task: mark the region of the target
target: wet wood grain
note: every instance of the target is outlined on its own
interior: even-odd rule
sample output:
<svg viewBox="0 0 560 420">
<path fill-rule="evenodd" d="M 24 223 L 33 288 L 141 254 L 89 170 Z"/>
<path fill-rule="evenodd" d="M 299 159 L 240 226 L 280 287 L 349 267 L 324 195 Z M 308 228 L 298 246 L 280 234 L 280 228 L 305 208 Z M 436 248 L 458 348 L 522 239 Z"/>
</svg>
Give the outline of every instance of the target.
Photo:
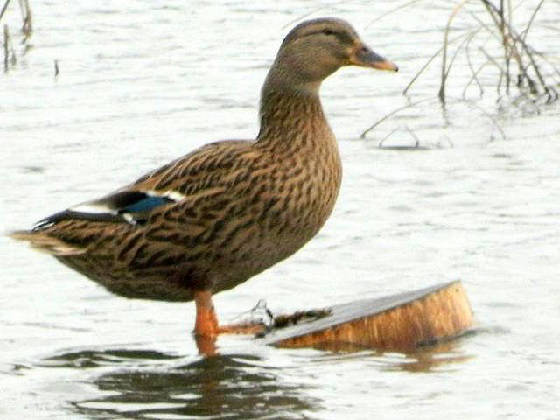
<svg viewBox="0 0 560 420">
<path fill-rule="evenodd" d="M 310 347 L 333 350 L 341 350 L 349 346 L 387 350 L 408 351 L 423 345 L 429 345 L 458 336 L 473 326 L 473 315 L 469 301 L 461 282 L 457 281 L 437 285 L 427 288 L 386 297 L 362 300 L 334 306 L 330 310 L 330 315 L 313 321 L 277 330 L 267 337 L 267 344 L 276 346 L 293 348 Z"/>
</svg>

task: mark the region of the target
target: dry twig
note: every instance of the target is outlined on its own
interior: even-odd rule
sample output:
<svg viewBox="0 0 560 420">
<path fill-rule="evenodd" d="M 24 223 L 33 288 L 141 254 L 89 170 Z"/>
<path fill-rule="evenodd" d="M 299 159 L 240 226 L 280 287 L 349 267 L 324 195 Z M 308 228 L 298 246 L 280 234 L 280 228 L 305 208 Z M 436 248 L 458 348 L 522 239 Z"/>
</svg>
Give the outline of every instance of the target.
<svg viewBox="0 0 560 420">
<path fill-rule="evenodd" d="M 397 108 L 384 116 L 369 127 L 360 134 L 360 138 L 365 138 L 368 132 L 374 129 L 383 122 L 403 110 L 407 109 L 412 108 L 424 102 L 434 100 L 431 98 L 427 98 L 414 102 L 402 107 Z"/>
<path fill-rule="evenodd" d="M 422 73 L 428 68 L 432 61 L 440 55 L 444 48 L 444 46 L 442 46 L 431 56 L 410 81 L 402 92 L 403 95 L 406 95 L 410 89 Z M 452 39 L 452 40 L 447 43 L 451 44 L 458 40 L 462 39 L 469 34 L 462 34 Z"/>
<path fill-rule="evenodd" d="M 22 27 L 22 31 L 24 35 L 23 44 L 31 37 L 32 29 L 32 20 L 31 9 L 29 5 L 29 0 L 19 0 L 20 9 L 22 14 L 23 23 Z"/>
<path fill-rule="evenodd" d="M 9 68 L 9 29 L 7 24 L 3 24 L 3 41 L 4 63 L 4 72 L 7 72 Z"/>
<path fill-rule="evenodd" d="M 1 10 L 0 11 L 0 21 L 4 15 L 4 14 L 8 7 L 10 2 L 10 0 L 6 0 Z"/>
<path fill-rule="evenodd" d="M 452 22 L 459 12 L 469 0 L 462 0 L 453 10 L 448 20 L 444 33 L 443 50 L 443 54 L 441 76 L 441 82 L 440 89 L 438 93 L 438 96 L 441 102 L 445 102 L 445 85 L 447 78 L 448 74 L 447 67 L 447 55 L 449 34 L 451 25 Z"/>
</svg>

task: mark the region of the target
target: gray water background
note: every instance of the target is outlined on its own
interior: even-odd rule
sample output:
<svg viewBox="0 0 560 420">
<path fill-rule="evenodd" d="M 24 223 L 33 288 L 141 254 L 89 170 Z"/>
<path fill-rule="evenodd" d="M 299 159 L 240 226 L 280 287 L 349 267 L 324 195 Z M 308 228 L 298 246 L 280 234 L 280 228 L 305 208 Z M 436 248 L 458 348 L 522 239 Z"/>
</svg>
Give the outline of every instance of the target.
<svg viewBox="0 0 560 420">
<path fill-rule="evenodd" d="M 145 172 L 212 140 L 255 137 L 260 86 L 284 34 L 303 16 L 337 16 L 349 20 L 374 49 L 399 64 L 401 72 L 389 74 L 352 68 L 342 70 L 323 84 L 322 100 L 338 139 L 344 164 L 344 181 L 336 209 L 322 232 L 298 254 L 231 291 L 215 296 L 218 313 L 224 321 L 234 321 L 263 298 L 275 314 L 391 294 L 461 278 L 477 318 L 478 334 L 442 347 L 406 354 L 369 351 L 337 354 L 312 350 L 284 350 L 268 347 L 249 337 L 222 337 L 219 342 L 221 356 L 207 361 L 198 355 L 192 336 L 194 305 L 119 299 L 50 258 L 1 236 L 0 243 L 0 418 L 333 418 L 368 419 L 558 418 L 560 390 L 560 282 L 560 222 L 560 109 L 558 105 L 518 105 L 514 94 L 497 102 L 495 73 L 491 69 L 481 78 L 486 90 L 481 99 L 475 86 L 467 90 L 468 101 L 451 101 L 445 109 L 432 99 L 394 115 L 361 141 L 358 135 L 380 117 L 412 101 L 435 97 L 439 83 L 438 63 L 420 78 L 408 99 L 400 92 L 439 45 L 453 2 L 421 2 L 371 23 L 403 1 L 296 2 L 260 1 L 189 2 L 31 1 L 34 19 L 33 47 L 19 61 L 7 74 L 0 75 L 0 185 L 0 232 L 25 227 L 51 213 L 118 188 Z M 558 62 L 560 2 L 546 1 L 534 24 L 527 41 Z M 459 58 L 451 75 L 451 95 L 459 99 L 470 73 L 464 59 Z M 377 143 L 386 136 L 385 145 L 411 145 L 418 139 L 427 150 L 381 150 Z M 537 2 L 526 1 L 514 12 L 518 23 L 527 22 Z M 467 12 L 455 20 L 452 35 L 476 25 Z M 60 74 L 55 80 L 52 62 L 59 59 Z M 11 10 L 11 23 L 20 20 L 16 11 Z M 484 13 L 471 4 L 474 13 Z"/>
</svg>

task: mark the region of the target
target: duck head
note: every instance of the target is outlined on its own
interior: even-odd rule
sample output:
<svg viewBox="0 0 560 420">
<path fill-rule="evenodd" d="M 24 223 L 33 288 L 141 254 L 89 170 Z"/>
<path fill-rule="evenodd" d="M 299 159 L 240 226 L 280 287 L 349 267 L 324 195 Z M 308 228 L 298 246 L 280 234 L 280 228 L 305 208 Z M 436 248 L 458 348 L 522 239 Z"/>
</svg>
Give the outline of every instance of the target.
<svg viewBox="0 0 560 420">
<path fill-rule="evenodd" d="M 352 26 L 344 20 L 333 18 L 320 18 L 306 21 L 293 28 L 284 39 L 269 74 L 269 82 L 276 84 L 286 84 L 306 90 L 317 90 L 323 80 L 343 66 L 354 66 L 367 67 L 381 70 L 398 71 L 398 67 L 375 52 L 365 43 L 361 39 Z"/>
</svg>

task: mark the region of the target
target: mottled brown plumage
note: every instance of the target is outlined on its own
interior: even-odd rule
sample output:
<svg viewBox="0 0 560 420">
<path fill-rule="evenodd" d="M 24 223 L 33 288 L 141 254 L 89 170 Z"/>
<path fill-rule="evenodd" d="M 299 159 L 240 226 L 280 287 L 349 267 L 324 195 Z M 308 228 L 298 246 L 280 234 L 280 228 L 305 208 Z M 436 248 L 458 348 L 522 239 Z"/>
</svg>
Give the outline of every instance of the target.
<svg viewBox="0 0 560 420">
<path fill-rule="evenodd" d="M 366 48 L 350 25 L 338 19 L 324 18 L 302 23 L 292 30 L 284 40 L 262 90 L 260 131 L 255 141 L 225 141 L 209 144 L 141 178 L 134 183 L 101 199 L 79 205 L 45 219 L 31 231 L 13 234 L 18 239 L 24 239 L 54 255 L 64 263 L 121 296 L 172 301 L 188 301 L 193 299 L 193 291 L 208 290 L 215 292 L 233 287 L 294 253 L 315 235 L 330 215 L 338 194 L 341 178 L 341 166 L 336 140 L 325 118 L 318 96 L 320 82 L 344 64 L 396 70 L 395 66 Z"/>
</svg>

